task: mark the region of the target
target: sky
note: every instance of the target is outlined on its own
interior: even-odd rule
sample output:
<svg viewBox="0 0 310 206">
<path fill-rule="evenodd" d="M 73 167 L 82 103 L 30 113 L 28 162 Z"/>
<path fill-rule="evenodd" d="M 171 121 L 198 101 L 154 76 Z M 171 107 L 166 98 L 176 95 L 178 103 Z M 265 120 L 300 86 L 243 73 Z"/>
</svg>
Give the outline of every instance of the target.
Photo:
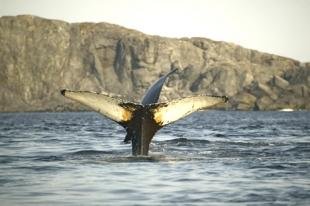
<svg viewBox="0 0 310 206">
<path fill-rule="evenodd" d="M 304 62 L 310 62 L 310 0 L 0 0 L 0 16 L 13 15 L 29 14 L 47 18 L 64 20 L 70 22 L 106 22 L 120 25 L 129 28 L 138 30 L 147 34 L 164 36 L 169 37 L 203 37 L 219 41 L 224 41 L 238 44 L 244 47 L 291 58 Z"/>
</svg>

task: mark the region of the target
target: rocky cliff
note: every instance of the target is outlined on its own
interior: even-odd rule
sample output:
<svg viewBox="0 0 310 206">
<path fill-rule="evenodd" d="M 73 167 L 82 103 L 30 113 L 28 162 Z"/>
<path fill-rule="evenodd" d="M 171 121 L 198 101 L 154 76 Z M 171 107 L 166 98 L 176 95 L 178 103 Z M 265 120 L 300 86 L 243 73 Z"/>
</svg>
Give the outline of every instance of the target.
<svg viewBox="0 0 310 206">
<path fill-rule="evenodd" d="M 310 109 L 310 63 L 301 63 L 295 60 L 244 48 L 240 46 L 229 43 L 213 41 L 205 38 L 187 38 L 177 39 L 146 35 L 140 32 L 105 23 L 76 23 L 70 24 L 62 21 L 45 19 L 32 16 L 17 16 L 15 17 L 0 17 L 0 111 L 53 111 L 83 109 L 80 105 L 65 99 L 59 94 L 59 90 L 63 88 L 74 90 L 88 90 L 118 94 L 130 100 L 139 101 L 147 87 L 160 76 L 166 73 L 173 68 L 179 68 L 178 72 L 171 77 L 164 88 L 162 94 L 162 101 L 196 94 L 226 95 L 231 98 L 225 109 L 256 110 L 272 110 L 285 108 L 302 109 Z"/>
</svg>

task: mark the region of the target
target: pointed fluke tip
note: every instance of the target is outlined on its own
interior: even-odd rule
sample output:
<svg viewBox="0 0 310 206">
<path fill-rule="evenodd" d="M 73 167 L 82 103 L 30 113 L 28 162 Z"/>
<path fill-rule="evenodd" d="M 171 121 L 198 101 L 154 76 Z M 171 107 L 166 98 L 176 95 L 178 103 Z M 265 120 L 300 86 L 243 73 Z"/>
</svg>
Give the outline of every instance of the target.
<svg viewBox="0 0 310 206">
<path fill-rule="evenodd" d="M 222 98 L 223 98 L 225 103 L 228 102 L 229 98 L 226 96 L 222 96 Z"/>
<path fill-rule="evenodd" d="M 67 90 L 65 89 L 62 89 L 60 92 L 64 97 Z"/>
</svg>

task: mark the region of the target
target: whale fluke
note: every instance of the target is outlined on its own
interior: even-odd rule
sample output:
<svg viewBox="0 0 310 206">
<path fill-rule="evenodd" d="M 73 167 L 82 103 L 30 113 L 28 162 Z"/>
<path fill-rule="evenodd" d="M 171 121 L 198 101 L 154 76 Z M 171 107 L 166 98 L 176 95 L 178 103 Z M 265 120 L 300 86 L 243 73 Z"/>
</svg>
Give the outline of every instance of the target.
<svg viewBox="0 0 310 206">
<path fill-rule="evenodd" d="M 127 142 L 131 141 L 132 145 L 132 155 L 148 155 L 149 147 L 151 141 L 156 132 L 164 126 L 180 119 L 196 111 L 209 108 L 221 103 L 227 102 L 228 98 L 224 96 L 210 96 L 204 95 L 200 96 L 188 97 L 164 103 L 157 103 L 161 91 L 164 83 L 168 76 L 175 72 L 177 70 L 173 70 L 158 80 L 149 88 L 141 102 L 141 104 L 131 103 L 118 98 L 112 97 L 106 94 L 103 94 L 86 91 L 77 91 L 61 90 L 61 94 L 66 97 L 81 103 L 89 107 L 123 126 L 127 133 L 124 141 Z"/>
<path fill-rule="evenodd" d="M 153 114 L 153 118 L 158 125 L 162 127 L 163 126 L 169 124 L 187 116 L 196 111 L 207 109 L 221 103 L 224 103 L 228 101 L 228 98 L 225 96 L 216 96 L 200 95 L 202 96 L 198 96 L 188 97 L 171 101 L 172 102 L 163 103 L 159 103 L 150 105 L 150 110 Z"/>
<path fill-rule="evenodd" d="M 79 91 L 61 90 L 61 94 L 66 97 L 70 99 L 74 100 L 87 106 L 107 117 L 112 120 L 122 125 L 125 124 L 131 120 L 133 116 L 133 112 L 143 105 L 141 105 L 129 102 L 126 102 L 120 99 L 109 96 L 109 95 L 92 92 L 86 91 Z"/>
</svg>

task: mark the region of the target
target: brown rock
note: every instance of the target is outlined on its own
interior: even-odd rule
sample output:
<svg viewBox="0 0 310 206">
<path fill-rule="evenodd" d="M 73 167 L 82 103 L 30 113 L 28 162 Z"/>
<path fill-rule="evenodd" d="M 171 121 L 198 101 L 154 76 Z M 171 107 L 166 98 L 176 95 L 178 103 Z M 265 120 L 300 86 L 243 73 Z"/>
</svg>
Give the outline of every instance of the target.
<svg viewBox="0 0 310 206">
<path fill-rule="evenodd" d="M 272 103 L 274 103 L 272 99 L 271 98 L 267 96 L 264 96 L 262 97 L 256 101 L 256 109 L 261 110 L 267 110 L 271 108 L 271 109 L 275 109 L 275 105 Z"/>
<path fill-rule="evenodd" d="M 110 93 L 119 94 L 130 100 L 139 101 L 145 91 L 153 82 L 172 68 L 180 68 L 176 74 L 172 75 L 163 90 L 161 100 L 167 100 L 197 94 L 228 95 L 238 103 L 227 105 L 234 109 L 251 109 L 254 100 L 260 109 L 275 109 L 276 105 L 266 104 L 269 100 L 275 104 L 283 106 L 289 105 L 298 108 L 309 108 L 310 67 L 308 63 L 302 64 L 294 60 L 245 48 L 229 43 L 213 41 L 205 38 L 190 38 L 177 39 L 146 35 L 140 32 L 105 23 L 77 23 L 71 24 L 62 21 L 50 20 L 32 16 L 0 17 L 0 111 L 14 111 L 71 110 L 86 109 L 80 105 L 64 99 L 59 93 L 60 89 L 104 91 Z"/>
<path fill-rule="evenodd" d="M 270 97 L 271 99 L 276 100 L 277 98 L 277 94 L 271 90 L 271 88 L 264 84 L 260 83 L 258 83 L 258 86 L 257 86 L 259 90 L 260 90 Z"/>
<path fill-rule="evenodd" d="M 253 110 L 255 107 L 255 103 L 257 99 L 255 96 L 250 94 L 246 92 L 239 94 L 234 97 L 234 98 L 236 102 L 235 108 L 238 110 Z"/>
<path fill-rule="evenodd" d="M 289 86 L 289 82 L 284 79 L 280 77 L 275 75 L 273 78 L 272 82 L 273 86 L 275 86 L 282 89 L 285 89 Z"/>
</svg>

